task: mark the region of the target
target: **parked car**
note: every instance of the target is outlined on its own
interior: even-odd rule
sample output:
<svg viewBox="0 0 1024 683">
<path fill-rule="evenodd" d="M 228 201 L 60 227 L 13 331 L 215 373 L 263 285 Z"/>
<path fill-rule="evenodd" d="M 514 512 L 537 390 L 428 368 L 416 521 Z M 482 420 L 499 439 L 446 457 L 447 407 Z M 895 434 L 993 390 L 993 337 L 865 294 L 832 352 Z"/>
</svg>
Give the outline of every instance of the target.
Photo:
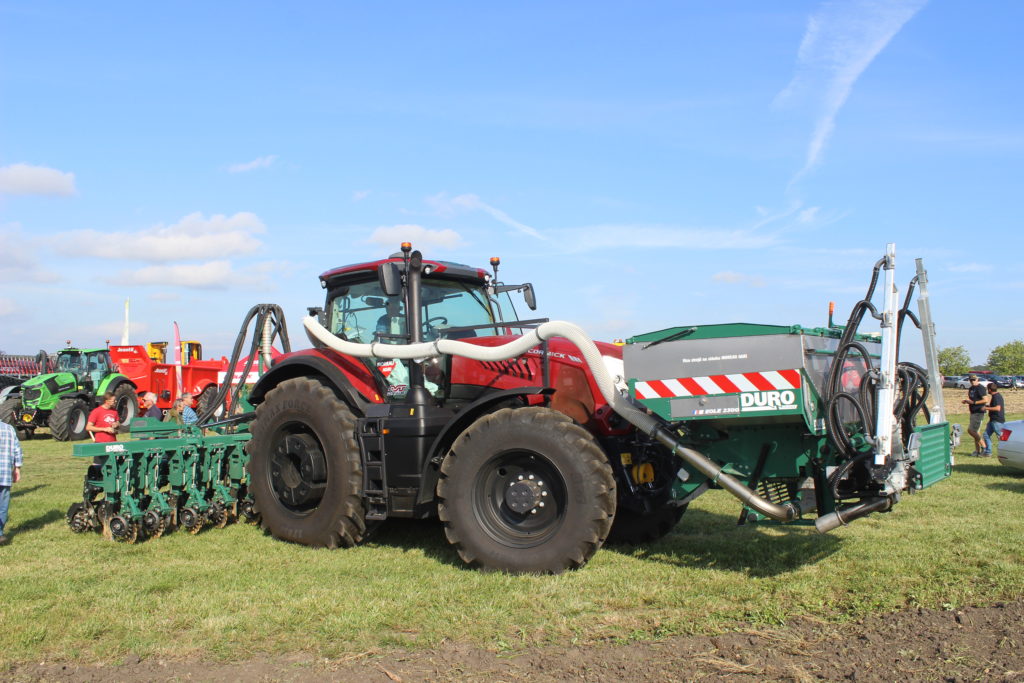
<svg viewBox="0 0 1024 683">
<path fill-rule="evenodd" d="M 967 389 L 971 387 L 970 383 L 969 378 L 965 377 L 956 383 L 955 387 L 961 389 Z M 990 383 L 991 379 L 979 376 L 978 378 L 980 385 L 986 387 Z"/>
<path fill-rule="evenodd" d="M 1013 377 L 1013 388 L 1017 389 L 1024 388 L 1024 375 L 1018 375 Z"/>
<path fill-rule="evenodd" d="M 990 378 L 996 385 L 999 388 L 1012 388 L 1015 378 L 1010 376 L 1005 376 L 995 375 Z"/>
<path fill-rule="evenodd" d="M 944 377 L 942 385 L 945 388 L 958 388 L 958 382 L 967 378 L 963 375 L 951 375 Z"/>
<path fill-rule="evenodd" d="M 1018 469 L 1024 470 L 1024 420 L 1017 420 L 1005 423 L 997 448 L 997 455 L 1001 464 Z"/>
</svg>

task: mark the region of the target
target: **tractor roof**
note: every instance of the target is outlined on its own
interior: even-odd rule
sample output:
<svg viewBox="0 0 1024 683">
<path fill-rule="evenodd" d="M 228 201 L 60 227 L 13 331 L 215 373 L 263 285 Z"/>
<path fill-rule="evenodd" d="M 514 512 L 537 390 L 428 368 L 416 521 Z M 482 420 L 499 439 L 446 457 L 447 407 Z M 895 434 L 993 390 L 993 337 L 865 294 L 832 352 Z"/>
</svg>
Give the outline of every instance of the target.
<svg viewBox="0 0 1024 683">
<path fill-rule="evenodd" d="M 443 261 L 434 261 L 423 259 L 423 265 L 430 268 L 430 272 L 424 274 L 430 276 L 443 274 L 448 277 L 479 280 L 483 282 L 488 275 L 485 270 L 458 263 Z M 339 267 L 325 272 L 320 275 L 320 280 L 325 284 L 332 280 L 359 274 L 364 275 L 375 275 L 380 264 L 392 262 L 400 264 L 404 262 L 400 256 L 373 261 Z"/>
<path fill-rule="evenodd" d="M 88 353 L 108 351 L 108 347 L 90 348 L 72 348 L 68 347 L 60 350 L 59 353 L 65 353 L 69 352 L 78 353 Z"/>
</svg>

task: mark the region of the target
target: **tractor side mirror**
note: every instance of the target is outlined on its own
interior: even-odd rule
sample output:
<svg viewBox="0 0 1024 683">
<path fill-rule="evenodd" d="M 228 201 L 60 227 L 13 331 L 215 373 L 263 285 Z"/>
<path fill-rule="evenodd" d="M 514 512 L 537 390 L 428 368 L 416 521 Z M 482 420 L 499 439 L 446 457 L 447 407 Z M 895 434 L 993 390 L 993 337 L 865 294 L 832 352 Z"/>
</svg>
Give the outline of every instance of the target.
<svg viewBox="0 0 1024 683">
<path fill-rule="evenodd" d="M 527 283 L 523 285 L 523 293 L 524 301 L 531 310 L 536 310 L 536 302 L 535 293 L 531 283 Z"/>
<path fill-rule="evenodd" d="M 160 397 L 163 400 L 169 400 L 171 397 L 171 392 L 166 389 L 161 392 Z"/>
<path fill-rule="evenodd" d="M 387 296 L 392 297 L 400 295 L 402 291 L 401 274 L 397 263 L 391 262 L 382 264 L 378 270 L 380 284 L 382 289 Z"/>
</svg>

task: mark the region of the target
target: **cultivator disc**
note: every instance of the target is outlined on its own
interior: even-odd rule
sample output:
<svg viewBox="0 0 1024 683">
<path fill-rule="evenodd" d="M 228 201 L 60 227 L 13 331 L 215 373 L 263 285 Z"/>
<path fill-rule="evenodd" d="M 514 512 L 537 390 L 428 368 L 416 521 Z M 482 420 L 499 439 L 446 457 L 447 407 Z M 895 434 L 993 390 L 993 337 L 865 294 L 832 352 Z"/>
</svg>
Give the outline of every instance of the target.
<svg viewBox="0 0 1024 683">
<path fill-rule="evenodd" d="M 156 539 L 180 526 L 194 536 L 207 526 L 223 528 L 237 517 L 239 512 L 250 522 L 254 516 L 252 500 L 247 498 L 248 485 L 247 456 L 243 448 L 249 437 L 249 433 L 203 435 L 198 429 L 185 428 L 179 432 L 167 432 L 175 438 L 153 439 L 113 443 L 77 444 L 73 455 L 95 459 L 86 474 L 83 501 L 72 505 L 67 514 L 68 525 L 76 534 L 98 529 L 109 540 L 125 543 L 134 543 L 144 539 Z"/>
</svg>

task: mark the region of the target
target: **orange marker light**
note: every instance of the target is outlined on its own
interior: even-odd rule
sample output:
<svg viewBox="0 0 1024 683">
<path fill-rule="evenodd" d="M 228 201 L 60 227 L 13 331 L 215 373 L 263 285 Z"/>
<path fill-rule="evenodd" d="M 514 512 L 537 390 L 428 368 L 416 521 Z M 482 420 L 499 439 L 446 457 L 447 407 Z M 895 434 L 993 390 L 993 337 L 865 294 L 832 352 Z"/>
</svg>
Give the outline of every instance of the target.
<svg viewBox="0 0 1024 683">
<path fill-rule="evenodd" d="M 490 263 L 493 267 L 494 266 L 500 265 L 500 258 L 498 257 L 491 257 L 490 259 Z"/>
<path fill-rule="evenodd" d="M 401 245 L 401 250 L 406 253 L 410 252 L 412 247 L 410 242 L 402 242 Z"/>
</svg>

